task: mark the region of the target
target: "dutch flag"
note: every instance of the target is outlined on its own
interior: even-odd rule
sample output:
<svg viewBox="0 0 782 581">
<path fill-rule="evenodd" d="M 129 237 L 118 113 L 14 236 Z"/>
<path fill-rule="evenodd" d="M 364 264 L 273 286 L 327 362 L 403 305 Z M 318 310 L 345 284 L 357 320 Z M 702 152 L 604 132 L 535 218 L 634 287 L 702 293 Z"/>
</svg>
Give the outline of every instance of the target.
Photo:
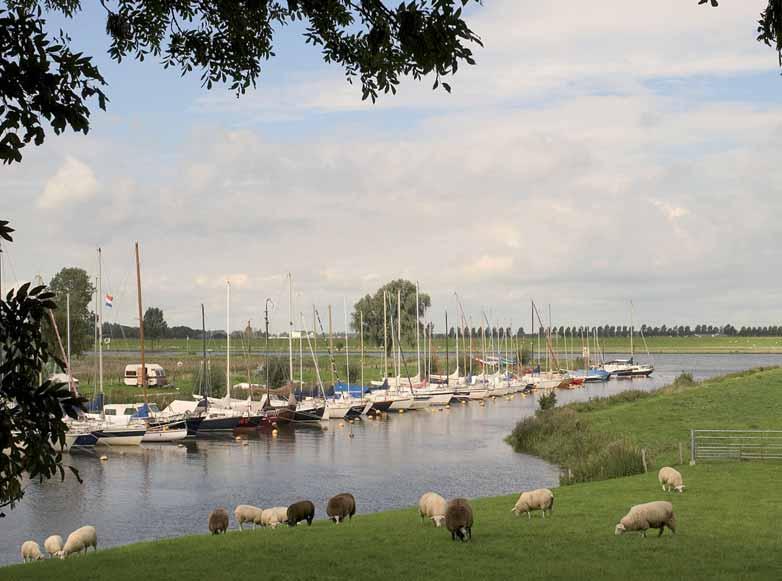
<svg viewBox="0 0 782 581">
<path fill-rule="evenodd" d="M 113 308 L 113 296 L 109 294 L 105 294 L 105 306 L 109 308 Z"/>
</svg>

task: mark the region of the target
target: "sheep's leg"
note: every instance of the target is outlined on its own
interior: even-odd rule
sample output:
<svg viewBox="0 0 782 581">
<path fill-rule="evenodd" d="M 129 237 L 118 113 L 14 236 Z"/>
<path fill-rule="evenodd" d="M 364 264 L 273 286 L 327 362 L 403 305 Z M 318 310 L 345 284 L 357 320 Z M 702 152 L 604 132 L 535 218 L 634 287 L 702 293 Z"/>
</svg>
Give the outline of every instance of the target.
<svg viewBox="0 0 782 581">
<path fill-rule="evenodd" d="M 663 534 L 665 527 L 665 525 L 661 525 L 659 530 L 658 539 Z"/>
<path fill-rule="evenodd" d="M 531 520 L 531 511 L 527 511 L 528 519 L 529 520 Z"/>
<path fill-rule="evenodd" d="M 243 522 L 240 521 L 238 524 L 239 524 L 240 531 L 243 531 Z"/>
<path fill-rule="evenodd" d="M 542 509 L 542 517 L 545 519 L 546 512 L 545 509 Z"/>
</svg>

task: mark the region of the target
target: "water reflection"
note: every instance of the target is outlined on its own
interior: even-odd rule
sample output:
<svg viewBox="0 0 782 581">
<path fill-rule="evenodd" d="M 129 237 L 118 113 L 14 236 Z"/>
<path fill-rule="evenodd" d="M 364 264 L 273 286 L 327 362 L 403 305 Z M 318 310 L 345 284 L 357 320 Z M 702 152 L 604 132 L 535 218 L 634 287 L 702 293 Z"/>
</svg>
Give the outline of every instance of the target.
<svg viewBox="0 0 782 581">
<path fill-rule="evenodd" d="M 447 497 L 459 495 L 471 497 L 513 493 L 525 488 L 556 485 L 558 469 L 536 458 L 514 453 L 503 441 L 517 420 L 535 411 L 536 397 L 517 398 L 509 402 L 502 399 L 481 406 L 456 404 L 444 411 L 407 413 L 353 424 L 330 422 L 325 430 L 318 426 L 279 430 L 275 438 L 270 432 L 243 433 L 239 442 L 232 436 L 188 442 L 181 446 L 161 444 L 72 455 L 65 458 L 80 470 L 84 483 L 80 484 L 69 475 L 64 482 L 28 483 L 25 501 L 0 522 L 0 563 L 18 561 L 18 546 L 31 537 L 41 542 L 52 533 L 64 535 L 84 524 L 96 525 L 102 546 L 204 531 L 208 511 L 219 505 L 232 509 L 236 504 L 249 503 L 263 507 L 286 505 L 299 498 L 310 498 L 317 504 L 316 518 L 322 518 L 326 499 L 339 491 L 354 492 L 360 513 L 414 505 L 422 492 L 435 489 Z M 648 380 L 615 381 L 557 394 L 560 403 L 610 395 L 630 388 L 651 389 L 670 382 L 680 371 L 692 371 L 697 379 L 762 365 L 776 365 L 781 356 L 713 355 L 656 355 L 656 373 Z M 105 463 L 98 459 L 102 453 L 110 458 Z"/>
</svg>

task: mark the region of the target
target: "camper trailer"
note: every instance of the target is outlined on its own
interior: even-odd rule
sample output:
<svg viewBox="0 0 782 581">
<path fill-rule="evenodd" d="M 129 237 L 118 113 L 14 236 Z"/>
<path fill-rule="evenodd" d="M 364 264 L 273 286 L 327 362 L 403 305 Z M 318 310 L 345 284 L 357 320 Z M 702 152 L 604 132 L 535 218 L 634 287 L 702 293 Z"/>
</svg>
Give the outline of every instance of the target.
<svg viewBox="0 0 782 581">
<path fill-rule="evenodd" d="M 145 364 L 146 370 L 147 384 L 149 387 L 164 386 L 167 382 L 164 369 L 159 364 Z M 141 364 L 130 364 L 125 367 L 124 381 L 125 385 L 132 386 L 142 386 L 141 368 Z"/>
</svg>

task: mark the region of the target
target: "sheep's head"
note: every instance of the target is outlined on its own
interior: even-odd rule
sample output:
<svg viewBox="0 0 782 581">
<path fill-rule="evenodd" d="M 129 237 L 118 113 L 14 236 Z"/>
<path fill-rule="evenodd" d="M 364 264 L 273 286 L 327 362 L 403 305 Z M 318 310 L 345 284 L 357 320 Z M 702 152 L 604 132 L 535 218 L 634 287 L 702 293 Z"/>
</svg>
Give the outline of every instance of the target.
<svg viewBox="0 0 782 581">
<path fill-rule="evenodd" d="M 454 533 L 459 540 L 463 542 L 467 542 L 467 531 L 466 527 L 460 527 L 454 531 Z"/>
<path fill-rule="evenodd" d="M 445 522 L 445 516 L 443 515 L 440 515 L 436 516 L 430 517 L 435 527 L 439 527 L 438 528 L 443 526 Z"/>
<path fill-rule="evenodd" d="M 60 551 L 55 552 L 53 556 L 56 558 L 63 559 L 65 558 L 64 551 L 62 550 L 58 550 Z"/>
<path fill-rule="evenodd" d="M 332 516 L 331 519 L 335 524 L 339 524 L 340 522 L 341 517 L 338 515 L 334 515 L 336 516 Z"/>
<path fill-rule="evenodd" d="M 675 489 L 678 492 L 682 494 L 686 486 L 682 484 L 683 485 L 676 486 Z"/>
<path fill-rule="evenodd" d="M 626 526 L 620 523 L 616 525 L 615 530 L 615 535 L 622 535 L 626 530 Z"/>
</svg>

